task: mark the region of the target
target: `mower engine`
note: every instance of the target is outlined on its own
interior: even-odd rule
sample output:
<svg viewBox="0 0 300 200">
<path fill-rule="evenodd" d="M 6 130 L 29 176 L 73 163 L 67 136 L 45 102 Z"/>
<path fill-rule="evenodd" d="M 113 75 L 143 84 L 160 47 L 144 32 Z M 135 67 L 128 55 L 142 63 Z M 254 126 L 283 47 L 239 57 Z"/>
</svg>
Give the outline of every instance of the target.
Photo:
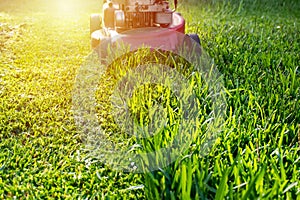
<svg viewBox="0 0 300 200">
<path fill-rule="evenodd" d="M 179 40 L 177 38 L 176 34 L 180 33 L 185 35 L 194 40 L 200 44 L 200 40 L 197 34 L 185 34 L 185 21 L 181 14 L 175 11 L 177 6 L 177 0 L 174 0 L 174 9 L 170 10 L 170 5 L 168 0 L 104 0 L 102 16 L 99 14 L 92 14 L 90 20 L 91 45 L 94 50 L 101 43 L 104 49 L 106 49 L 106 44 L 113 43 L 113 38 L 119 38 L 119 40 L 134 47 L 143 45 L 150 46 L 154 48 L 163 46 L 167 46 L 173 49 L 174 48 L 181 45 Z"/>
<path fill-rule="evenodd" d="M 109 0 L 108 2 L 104 3 L 103 8 L 103 17 L 104 27 L 114 29 L 118 32 L 126 31 L 134 28 L 155 27 L 165 27 L 169 26 L 172 22 L 172 15 L 173 11 L 169 7 L 169 2 L 165 0 Z"/>
</svg>

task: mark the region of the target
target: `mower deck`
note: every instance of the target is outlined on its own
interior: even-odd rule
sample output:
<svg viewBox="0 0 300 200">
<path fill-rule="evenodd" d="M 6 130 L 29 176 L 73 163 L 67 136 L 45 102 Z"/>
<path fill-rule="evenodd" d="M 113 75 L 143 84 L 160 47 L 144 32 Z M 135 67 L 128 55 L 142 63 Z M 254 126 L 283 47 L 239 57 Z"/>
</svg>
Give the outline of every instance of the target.
<svg viewBox="0 0 300 200">
<path fill-rule="evenodd" d="M 118 32 L 114 29 L 102 28 L 91 33 L 91 45 L 93 49 L 102 43 L 114 43 L 116 40 L 120 41 L 120 40 L 126 44 L 130 44 L 132 48 L 143 45 L 145 46 L 149 46 L 152 48 L 160 48 L 165 46 L 166 48 L 171 49 L 175 48 L 179 41 L 177 40 L 175 32 L 185 34 L 185 21 L 182 16 L 178 13 L 173 13 L 172 18 L 172 23 L 168 27 L 164 28 L 157 26 L 158 27 L 139 28 L 128 30 L 129 31 Z"/>
</svg>

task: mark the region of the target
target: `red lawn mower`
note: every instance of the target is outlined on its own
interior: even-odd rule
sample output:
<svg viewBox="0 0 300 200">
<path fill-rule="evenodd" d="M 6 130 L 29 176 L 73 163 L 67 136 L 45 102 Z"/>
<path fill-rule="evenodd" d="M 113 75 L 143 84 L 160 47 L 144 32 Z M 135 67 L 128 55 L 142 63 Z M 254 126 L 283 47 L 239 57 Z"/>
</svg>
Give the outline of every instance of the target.
<svg viewBox="0 0 300 200">
<path fill-rule="evenodd" d="M 84 139 L 92 150 L 103 162 L 107 162 L 116 169 L 139 173 L 156 170 L 172 163 L 188 148 L 192 141 L 192 134 L 196 133 L 199 111 L 199 105 L 206 105 L 206 97 L 201 98 L 198 102 L 194 89 L 208 88 L 205 84 L 213 86 L 207 90 L 209 94 L 208 104 L 212 101 L 212 107 L 215 108 L 214 101 L 217 95 L 210 94 L 220 94 L 219 89 L 222 88 L 215 79 L 218 74 L 211 63 L 208 55 L 202 50 L 198 34 L 185 34 L 185 20 L 176 10 L 178 0 L 174 0 L 174 9 L 170 9 L 169 0 L 107 0 L 103 5 L 102 16 L 98 14 L 92 14 L 90 20 L 91 45 L 94 51 L 79 70 L 77 78 L 73 100 L 77 122 Z M 154 151 L 139 154 L 135 154 L 137 146 L 144 148 L 142 144 L 124 151 L 123 146 L 132 143 L 122 142 L 128 138 L 123 136 L 123 132 L 136 137 L 137 141 L 143 144 L 154 136 L 154 143 L 149 143 L 149 149 Z M 172 144 L 164 146 L 166 142 L 161 143 L 162 147 L 157 154 L 156 147 L 151 146 L 156 143 L 156 133 L 159 138 L 161 134 L 167 135 Z M 110 137 L 117 137 L 120 142 L 116 145 L 110 141 Z M 209 132 L 208 142 L 214 139 Z M 102 119 L 99 124 L 98 117 Z M 100 83 L 104 87 L 98 87 Z M 173 129 L 175 134 L 171 136 Z M 115 123 L 114 127 L 109 125 Z M 216 114 L 209 111 L 212 115 Z"/>
<path fill-rule="evenodd" d="M 127 43 L 134 46 L 138 46 L 142 44 L 148 45 L 152 48 L 159 48 L 164 45 L 169 49 L 178 45 L 179 41 L 171 37 L 173 32 L 185 34 L 185 20 L 180 13 L 176 12 L 177 4 L 177 0 L 174 0 L 174 10 L 170 9 L 170 5 L 168 0 L 104 0 L 102 18 L 100 14 L 92 14 L 90 18 L 91 47 L 94 49 L 104 41 L 113 43 L 112 39 L 115 37 L 120 38 Z M 200 44 L 200 40 L 197 34 L 186 34 L 189 39 L 193 39 L 196 43 Z"/>
</svg>

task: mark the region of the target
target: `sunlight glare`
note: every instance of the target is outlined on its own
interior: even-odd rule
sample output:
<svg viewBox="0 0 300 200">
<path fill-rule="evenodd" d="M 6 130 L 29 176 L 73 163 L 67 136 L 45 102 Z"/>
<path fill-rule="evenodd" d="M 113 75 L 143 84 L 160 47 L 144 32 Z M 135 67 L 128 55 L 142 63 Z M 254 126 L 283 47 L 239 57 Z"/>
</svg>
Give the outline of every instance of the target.
<svg viewBox="0 0 300 200">
<path fill-rule="evenodd" d="M 50 11 L 54 14 L 63 15 L 74 15 L 78 14 L 79 11 L 80 13 L 81 8 L 85 6 L 83 5 L 86 4 L 86 1 L 82 0 L 51 0 L 53 1 L 49 1 L 49 7 Z"/>
</svg>

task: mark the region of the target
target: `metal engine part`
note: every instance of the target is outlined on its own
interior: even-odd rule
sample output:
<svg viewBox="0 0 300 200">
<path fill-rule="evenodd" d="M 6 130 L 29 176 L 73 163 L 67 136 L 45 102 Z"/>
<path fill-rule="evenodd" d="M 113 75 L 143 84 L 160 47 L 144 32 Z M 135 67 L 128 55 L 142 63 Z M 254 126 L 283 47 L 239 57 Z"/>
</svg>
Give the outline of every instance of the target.
<svg viewBox="0 0 300 200">
<path fill-rule="evenodd" d="M 103 8 L 103 23 L 106 28 L 114 29 L 119 32 L 135 28 L 152 27 L 168 27 L 172 22 L 172 17 L 173 11 L 169 7 L 169 2 L 166 0 L 109 0 L 104 3 Z"/>
</svg>

